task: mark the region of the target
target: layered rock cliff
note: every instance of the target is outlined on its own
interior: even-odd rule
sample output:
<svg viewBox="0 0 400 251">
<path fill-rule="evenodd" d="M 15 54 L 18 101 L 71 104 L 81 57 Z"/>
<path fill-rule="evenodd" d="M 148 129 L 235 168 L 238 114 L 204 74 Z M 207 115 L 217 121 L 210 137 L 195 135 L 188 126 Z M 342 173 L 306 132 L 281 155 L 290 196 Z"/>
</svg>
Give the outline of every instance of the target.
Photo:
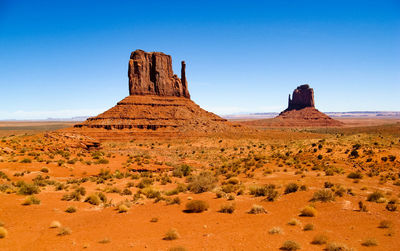
<svg viewBox="0 0 400 251">
<path fill-rule="evenodd" d="M 181 64 L 181 78 L 174 74 L 172 68 L 172 60 L 170 55 L 167 55 L 161 52 L 145 52 L 142 50 L 137 50 L 132 52 L 130 57 L 128 70 L 129 84 L 129 91 L 130 95 L 146 95 L 169 96 L 191 98 L 188 90 L 185 71 L 186 65 L 183 60 Z"/>
</svg>

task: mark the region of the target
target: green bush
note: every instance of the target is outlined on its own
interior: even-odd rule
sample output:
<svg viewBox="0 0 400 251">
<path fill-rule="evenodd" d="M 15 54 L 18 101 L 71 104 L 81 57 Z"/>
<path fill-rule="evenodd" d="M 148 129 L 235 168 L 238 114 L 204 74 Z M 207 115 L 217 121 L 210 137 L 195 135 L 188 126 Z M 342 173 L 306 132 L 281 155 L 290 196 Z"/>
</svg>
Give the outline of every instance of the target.
<svg viewBox="0 0 400 251">
<path fill-rule="evenodd" d="M 39 187 L 33 184 L 28 184 L 22 181 L 23 182 L 18 182 L 17 185 L 19 188 L 17 193 L 21 195 L 27 195 L 38 194 L 40 191 Z"/>
</svg>

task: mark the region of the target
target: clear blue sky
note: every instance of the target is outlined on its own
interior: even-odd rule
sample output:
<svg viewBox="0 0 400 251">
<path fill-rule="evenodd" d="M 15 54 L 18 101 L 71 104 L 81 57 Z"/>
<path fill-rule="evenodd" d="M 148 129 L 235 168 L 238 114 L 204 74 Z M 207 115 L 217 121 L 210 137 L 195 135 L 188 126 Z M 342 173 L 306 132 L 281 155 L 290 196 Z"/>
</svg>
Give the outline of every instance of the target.
<svg viewBox="0 0 400 251">
<path fill-rule="evenodd" d="M 181 59 L 187 62 L 187 76 L 192 99 L 202 107 L 218 114 L 227 114 L 241 112 L 270 112 L 283 110 L 287 104 L 287 96 L 300 84 L 309 83 L 314 89 L 317 109 L 324 111 L 384 110 L 400 111 L 400 1 L 367 1 L 336 0 L 316 1 L 289 0 L 263 1 L 95 1 L 36 1 L 0 0 L 0 119 L 22 119 L 95 115 L 111 107 L 128 94 L 127 68 L 130 52 L 136 49 L 159 51 L 172 55 L 175 72 L 179 75 Z"/>
</svg>

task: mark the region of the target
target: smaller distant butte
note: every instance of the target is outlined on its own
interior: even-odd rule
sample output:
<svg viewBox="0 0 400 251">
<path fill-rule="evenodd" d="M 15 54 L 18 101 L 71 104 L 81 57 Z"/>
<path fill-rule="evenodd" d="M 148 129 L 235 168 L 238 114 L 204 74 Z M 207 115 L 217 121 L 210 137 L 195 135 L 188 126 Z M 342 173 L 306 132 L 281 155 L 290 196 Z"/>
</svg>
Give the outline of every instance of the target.
<svg viewBox="0 0 400 251">
<path fill-rule="evenodd" d="M 272 119 L 266 119 L 256 120 L 244 122 L 242 124 L 259 127 L 336 127 L 341 126 L 344 124 L 341 122 L 333 119 L 327 115 L 321 112 L 315 108 L 314 95 L 314 90 L 310 88 L 308 84 L 304 84 L 297 87 L 293 92 L 292 97 L 289 93 L 288 108 L 283 111 L 276 117 Z"/>
</svg>

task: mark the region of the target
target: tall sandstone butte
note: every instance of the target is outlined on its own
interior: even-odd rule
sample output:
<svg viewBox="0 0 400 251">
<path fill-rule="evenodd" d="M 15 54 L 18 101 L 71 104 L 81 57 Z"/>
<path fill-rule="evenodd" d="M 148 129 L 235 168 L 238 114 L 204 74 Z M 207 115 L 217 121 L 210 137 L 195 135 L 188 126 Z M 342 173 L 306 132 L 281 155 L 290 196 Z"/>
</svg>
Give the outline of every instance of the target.
<svg viewBox="0 0 400 251">
<path fill-rule="evenodd" d="M 306 107 L 315 107 L 314 100 L 314 92 L 312 88 L 310 88 L 308 84 L 304 84 L 306 85 L 301 85 L 299 86 L 293 91 L 292 98 L 291 98 L 289 93 L 288 108 L 285 110 L 298 110 L 302 109 Z"/>
<path fill-rule="evenodd" d="M 85 122 L 75 125 L 75 128 L 105 129 L 109 130 L 122 129 L 129 129 L 129 132 L 136 134 L 141 133 L 151 133 L 155 131 L 162 133 L 169 132 L 179 133 L 182 132 L 213 132 L 229 130 L 234 128 L 235 126 L 218 116 L 202 109 L 190 99 L 186 77 L 186 65 L 183 60 L 181 64 L 181 78 L 174 74 L 172 70 L 172 60 L 170 56 L 160 52 L 145 52 L 141 50 L 137 50 L 131 53 L 128 69 L 129 87 L 129 96 L 118 102 L 116 106 L 95 117 L 88 118 Z"/>
<path fill-rule="evenodd" d="M 172 66 L 172 60 L 170 55 L 167 55 L 161 52 L 145 52 L 142 50 L 137 50 L 132 52 L 130 57 L 128 70 L 129 84 L 129 91 L 130 95 L 147 95 L 170 96 L 191 98 L 188 91 L 185 71 L 186 65 L 184 61 L 182 61 L 181 79 L 173 73 Z"/>
</svg>

